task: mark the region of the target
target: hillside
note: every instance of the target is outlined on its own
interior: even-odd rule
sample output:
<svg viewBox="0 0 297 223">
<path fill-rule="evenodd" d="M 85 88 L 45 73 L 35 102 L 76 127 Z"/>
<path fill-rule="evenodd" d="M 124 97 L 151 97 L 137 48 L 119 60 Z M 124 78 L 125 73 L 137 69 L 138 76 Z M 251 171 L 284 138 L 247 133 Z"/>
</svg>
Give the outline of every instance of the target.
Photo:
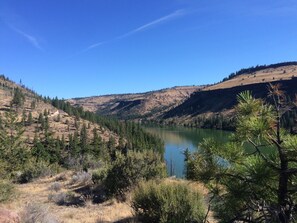
<svg viewBox="0 0 297 223">
<path fill-rule="evenodd" d="M 288 64 L 274 64 L 273 67 L 259 69 L 251 72 L 241 73 L 217 84 L 205 87 L 200 91 L 193 93 L 185 102 L 165 113 L 162 117 L 165 122 L 170 123 L 184 124 L 193 126 L 200 126 L 199 122 L 206 119 L 218 119 L 218 117 L 227 117 L 231 118 L 234 112 L 233 108 L 237 102 L 236 96 L 243 91 L 250 90 L 256 98 L 265 98 L 268 94 L 268 87 L 269 83 L 280 85 L 282 90 L 284 91 L 293 99 L 297 93 L 297 64 L 286 65 Z M 215 127 L 213 126 L 203 126 L 206 127 Z"/>
<path fill-rule="evenodd" d="M 162 157 L 163 143 L 160 139 L 146 132 L 137 124 L 130 122 L 121 122 L 115 119 L 104 117 L 84 110 L 80 107 L 76 108 L 63 100 L 42 97 L 20 83 L 19 85 L 0 75 L 0 198 L 0 222 L 102 222 L 115 222 L 119 220 L 127 221 L 132 217 L 131 208 L 128 204 L 123 202 L 138 182 L 166 176 L 165 162 Z M 41 178 L 52 180 L 37 181 Z M 121 213 L 113 213 L 120 208 Z M 61 175 L 51 178 L 60 172 Z"/>
<path fill-rule="evenodd" d="M 235 76 L 220 83 L 206 87 L 204 90 L 212 90 L 229 88 L 239 86 L 245 85 L 249 85 L 261 83 L 265 83 L 285 80 L 289 80 L 293 77 L 297 77 L 297 63 L 291 62 L 287 62 L 289 63 L 274 64 L 266 67 L 265 66 L 261 66 L 257 69 L 255 68 L 249 72 L 245 72 L 243 73 L 239 72 L 239 74 Z M 286 65 L 289 64 L 291 65 Z"/>
<path fill-rule="evenodd" d="M 44 115 L 45 113 L 48 118 L 49 130 L 53 135 L 54 138 L 60 138 L 64 137 L 67 142 L 69 134 L 74 135 L 75 132 L 80 132 L 80 131 L 84 124 L 88 127 L 87 130 L 90 135 L 92 134 L 92 130 L 96 128 L 103 141 L 108 141 L 111 136 L 115 138 L 118 142 L 118 136 L 114 133 L 106 128 L 99 125 L 86 120 L 76 118 L 74 115 L 70 115 L 62 110 L 58 109 L 42 98 L 34 92 L 28 89 L 23 85 L 22 86 L 11 81 L 3 76 L 0 76 L 0 113 L 2 114 L 7 111 L 11 108 L 11 102 L 13 98 L 14 93 L 14 89 L 20 89 L 25 98 L 22 106 L 17 108 L 16 109 L 13 105 L 12 109 L 17 111 L 19 122 L 23 117 L 25 120 L 25 131 L 24 135 L 28 140 L 31 144 L 37 129 L 40 129 L 41 125 L 38 120 L 40 115 Z M 28 123 L 29 115 L 32 114 L 32 120 Z"/>
<path fill-rule="evenodd" d="M 105 115 L 110 115 L 115 116 L 122 119 L 137 119 L 142 118 L 155 119 L 159 116 L 165 111 L 168 111 L 176 106 L 180 104 L 190 96 L 194 92 L 202 88 L 199 86 L 186 86 L 184 87 L 176 87 L 143 93 L 133 94 L 121 94 L 109 95 L 97 96 L 85 98 L 77 98 L 69 100 L 70 103 L 75 106 L 81 106 L 85 109 L 94 112 Z"/>
<path fill-rule="evenodd" d="M 178 124 L 202 127 L 198 123 L 203 119 L 216 119 L 221 116 L 228 117 L 232 117 L 233 112 L 233 108 L 236 103 L 236 95 L 241 92 L 247 90 L 251 90 L 255 96 L 263 98 L 267 96 L 267 87 L 269 83 L 277 83 L 282 85 L 285 91 L 292 97 L 297 93 L 295 89 L 297 73 L 297 62 L 287 62 L 275 64 L 257 66 L 240 70 L 231 74 L 221 82 L 212 85 L 185 87 L 177 87 L 137 94 L 130 94 L 108 95 L 83 98 L 75 98 L 68 101 L 75 106 L 81 106 L 85 109 L 91 111 L 101 114 L 115 116 L 121 119 L 136 120 L 142 119 L 170 124 Z M 213 127 L 212 124 L 203 127 Z"/>
</svg>

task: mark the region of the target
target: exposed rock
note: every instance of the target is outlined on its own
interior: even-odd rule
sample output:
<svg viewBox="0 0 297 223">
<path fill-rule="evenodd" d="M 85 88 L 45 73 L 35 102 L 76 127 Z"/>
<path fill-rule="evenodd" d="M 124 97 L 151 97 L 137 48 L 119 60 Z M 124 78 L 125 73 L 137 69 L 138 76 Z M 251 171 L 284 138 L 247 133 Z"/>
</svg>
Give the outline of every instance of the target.
<svg viewBox="0 0 297 223">
<path fill-rule="evenodd" d="M 6 209 L 0 208 L 0 223 L 20 223 L 20 218 L 18 214 L 17 213 Z"/>
</svg>

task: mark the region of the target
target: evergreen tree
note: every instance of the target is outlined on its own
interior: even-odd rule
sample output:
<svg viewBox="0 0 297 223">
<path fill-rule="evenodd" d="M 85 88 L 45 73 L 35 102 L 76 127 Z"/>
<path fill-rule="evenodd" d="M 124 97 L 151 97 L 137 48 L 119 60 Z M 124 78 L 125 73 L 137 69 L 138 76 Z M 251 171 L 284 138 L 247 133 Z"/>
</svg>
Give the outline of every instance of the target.
<svg viewBox="0 0 297 223">
<path fill-rule="evenodd" d="M 30 110 L 27 121 L 28 125 L 31 125 L 33 122 L 33 118 L 32 113 Z"/>
<path fill-rule="evenodd" d="M 91 144 L 93 153 L 96 157 L 97 156 L 100 154 L 100 148 L 102 144 L 102 138 L 98 135 L 97 130 L 95 127 L 92 132 L 93 132 L 93 139 Z"/>
<path fill-rule="evenodd" d="M 208 185 L 213 198 L 212 206 L 214 210 L 221 222 L 279 222 L 283 223 L 296 222 L 297 212 L 297 189 L 296 185 L 297 179 L 297 135 L 292 135 L 287 131 L 281 128 L 281 118 L 292 105 L 287 103 L 284 94 L 277 85 L 273 87 L 271 84 L 268 102 L 258 99 L 254 99 L 249 92 L 243 92 L 238 96 L 236 132 L 234 134 L 231 141 L 226 146 L 211 139 L 207 139 L 201 144 L 200 151 L 193 154 L 189 157 L 187 170 L 189 178 L 199 180 L 204 182 Z M 254 151 L 248 154 L 244 149 L 244 144 L 248 144 L 253 147 Z"/>
<path fill-rule="evenodd" d="M 28 149 L 25 144 L 23 135 L 24 129 L 22 125 L 17 122 L 17 114 L 13 112 L 6 112 L 1 120 L 0 125 L 0 162 L 4 163 L 3 167 L 5 173 L 10 174 L 14 171 L 21 170 L 24 166 L 27 161 L 28 161 L 29 155 Z"/>
<path fill-rule="evenodd" d="M 25 109 L 24 109 L 22 113 L 22 120 L 21 120 L 24 127 L 26 125 L 26 121 L 27 117 Z"/>
<path fill-rule="evenodd" d="M 25 101 L 25 97 L 21 90 L 18 88 L 16 88 L 14 89 L 13 98 L 11 102 L 11 106 L 16 106 L 18 108 L 22 106 L 23 106 L 23 105 Z"/>
<path fill-rule="evenodd" d="M 84 155 L 88 153 L 89 153 L 88 137 L 87 132 L 86 124 L 84 123 L 81 129 L 80 134 L 80 141 L 79 145 L 81 149 L 81 154 Z"/>
</svg>

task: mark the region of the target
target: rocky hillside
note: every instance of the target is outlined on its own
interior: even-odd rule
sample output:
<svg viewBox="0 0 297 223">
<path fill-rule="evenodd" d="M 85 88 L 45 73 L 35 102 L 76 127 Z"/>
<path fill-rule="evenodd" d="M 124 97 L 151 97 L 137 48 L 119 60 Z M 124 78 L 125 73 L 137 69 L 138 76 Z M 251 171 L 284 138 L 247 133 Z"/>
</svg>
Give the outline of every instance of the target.
<svg viewBox="0 0 297 223">
<path fill-rule="evenodd" d="M 76 118 L 76 117 L 56 108 L 43 98 L 38 95 L 34 92 L 27 88 L 23 85 L 14 83 L 2 75 L 0 77 L 0 114 L 2 114 L 6 111 L 12 109 L 17 111 L 19 121 L 23 120 L 25 123 L 25 135 L 29 142 L 32 142 L 35 134 L 40 127 L 41 129 L 40 116 L 47 117 L 49 126 L 49 131 L 53 134 L 54 138 L 58 137 L 61 139 L 63 135 L 67 142 L 69 134 L 74 134 L 75 132 L 79 132 L 84 124 L 87 126 L 87 130 L 91 136 L 94 128 L 98 129 L 98 133 L 104 141 L 108 141 L 112 135 L 117 141 L 119 137 L 114 133 L 107 129 L 97 124 L 90 122 L 86 120 Z M 16 89 L 18 89 L 23 98 L 23 102 L 21 106 L 11 105 Z"/>
<path fill-rule="evenodd" d="M 91 97 L 85 98 L 77 98 L 69 100 L 70 104 L 77 106 L 81 106 L 85 109 L 94 112 L 105 115 L 110 115 L 115 116 L 122 119 L 134 119 L 132 120 L 143 118 L 152 119 L 156 119 L 165 112 L 170 110 L 180 104 L 184 101 L 194 92 L 202 88 L 203 87 L 197 86 L 186 86 L 182 87 L 176 87 L 143 93 L 133 94 L 121 94 L 98 96 Z"/>
</svg>

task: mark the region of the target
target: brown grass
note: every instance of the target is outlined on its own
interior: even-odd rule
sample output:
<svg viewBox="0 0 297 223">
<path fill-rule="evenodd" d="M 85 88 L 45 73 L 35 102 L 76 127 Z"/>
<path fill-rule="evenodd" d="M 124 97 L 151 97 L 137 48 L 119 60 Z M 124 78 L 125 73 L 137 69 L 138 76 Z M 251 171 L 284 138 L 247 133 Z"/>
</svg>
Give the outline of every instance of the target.
<svg viewBox="0 0 297 223">
<path fill-rule="evenodd" d="M 171 108 L 176 106 L 181 103 L 185 100 L 194 92 L 201 88 L 200 86 L 186 86 L 182 87 L 177 87 L 148 92 L 144 93 L 132 94 L 126 94 L 108 95 L 89 97 L 86 98 L 72 99 L 68 101 L 72 104 L 78 104 L 85 108 L 84 109 L 94 112 L 98 111 L 101 112 L 107 111 L 110 115 L 115 115 L 119 113 L 123 113 L 128 116 L 129 115 L 134 115 L 141 116 L 150 114 L 150 118 L 156 117 L 165 111 Z M 125 108 L 115 108 L 119 105 L 119 101 L 128 103 L 135 101 L 140 101 L 140 104 L 131 107 Z"/>
<path fill-rule="evenodd" d="M 49 189 L 50 185 L 56 181 L 57 177 L 52 177 L 50 178 L 44 178 L 28 184 L 16 185 L 18 192 L 18 198 L 8 203 L 2 204 L 1 203 L 0 207 L 15 211 L 19 213 L 22 213 L 25 207 L 29 204 L 35 203 L 36 204 L 45 205 L 48 209 L 49 213 L 56 217 L 60 222 L 67 223 L 91 223 L 100 222 L 99 219 L 103 222 L 114 222 L 132 217 L 132 210 L 128 203 L 120 203 L 114 200 L 112 200 L 99 204 L 94 204 L 90 201 L 86 200 L 85 205 L 80 207 L 76 206 L 59 206 L 52 202 L 48 200 L 48 195 L 54 192 Z M 68 171 L 66 180 L 60 182 L 63 188 L 61 190 L 65 192 L 73 191 L 79 188 L 77 187 L 71 187 L 71 190 L 68 186 L 70 182 L 72 173 Z"/>
<path fill-rule="evenodd" d="M 204 88 L 204 90 L 211 90 L 228 88 L 242 85 L 246 85 L 258 83 L 267 83 L 282 80 L 289 80 L 293 77 L 297 77 L 297 68 L 296 64 L 291 66 L 285 66 L 277 68 L 270 68 L 261 70 L 253 73 L 247 74 L 243 74 L 235 77 L 231 79 L 218 84 L 217 84 Z"/>
<path fill-rule="evenodd" d="M 119 138 L 115 133 L 108 130 L 97 124 L 81 119 L 78 122 L 79 126 L 76 130 L 75 123 L 75 117 L 69 115 L 65 112 L 56 108 L 50 104 L 46 103 L 39 99 L 35 99 L 37 97 L 30 92 L 16 84 L 12 82 L 4 80 L 0 78 L 0 111 L 0 115 L 6 111 L 10 110 L 10 103 L 13 97 L 13 91 L 11 88 L 20 88 L 25 96 L 25 102 L 22 107 L 17 109 L 19 122 L 20 121 L 24 110 L 28 118 L 28 116 L 31 111 L 33 119 L 33 123 L 25 128 L 24 138 L 28 139 L 32 143 L 34 138 L 35 132 L 40 126 L 38 120 L 39 114 L 43 114 L 45 110 L 49 111 L 49 129 L 53 134 L 54 138 L 58 137 L 61 139 L 63 135 L 67 142 L 69 134 L 74 134 L 77 130 L 79 133 L 83 125 L 89 126 L 91 127 L 87 129 L 89 137 L 93 135 L 92 131 L 95 127 L 98 131 L 98 135 L 100 135 L 103 141 L 107 142 L 112 135 L 115 139 L 117 143 Z M 32 101 L 36 101 L 36 107 L 32 109 L 31 106 Z M 1 85 L 4 84 L 10 88 L 3 87 Z M 58 121 L 58 115 L 60 115 L 60 121 Z"/>
<path fill-rule="evenodd" d="M 74 206 L 76 205 L 68 206 L 58 205 L 48 199 L 50 194 L 67 193 L 72 192 L 70 193 L 78 195 L 75 191 L 82 188 L 79 184 L 72 184 L 71 179 L 73 175 L 73 172 L 68 171 L 53 177 L 40 179 L 27 184 L 16 185 L 16 187 L 18 194 L 17 198 L 9 202 L 0 205 L 0 209 L 3 208 L 13 211 L 22 215 L 27 208 L 31 205 L 46 209 L 48 215 L 62 223 L 84 223 L 121 222 L 133 222 L 133 211 L 130 205 L 131 195 L 127 195 L 127 202 L 119 202 L 114 199 L 98 204 L 94 204 L 90 199 L 85 199 L 85 202 L 83 206 Z M 170 184 L 173 183 L 180 182 L 184 183 L 197 190 L 205 197 L 207 197 L 208 189 L 199 183 L 187 181 L 179 179 L 168 178 L 164 181 Z M 58 192 L 51 190 L 50 186 L 56 182 L 60 182 L 61 188 Z M 216 223 L 210 212 L 208 219 L 210 223 Z"/>
</svg>

